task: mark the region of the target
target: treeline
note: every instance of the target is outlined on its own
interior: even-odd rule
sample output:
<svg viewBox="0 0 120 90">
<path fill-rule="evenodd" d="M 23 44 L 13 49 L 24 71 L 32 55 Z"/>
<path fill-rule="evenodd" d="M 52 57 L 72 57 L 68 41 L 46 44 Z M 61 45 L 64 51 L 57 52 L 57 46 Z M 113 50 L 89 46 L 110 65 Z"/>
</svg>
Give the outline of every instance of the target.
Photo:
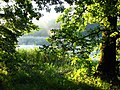
<svg viewBox="0 0 120 90">
<path fill-rule="evenodd" d="M 49 45 L 49 42 L 47 40 L 48 37 L 40 37 L 28 36 L 24 36 L 20 38 L 18 38 L 19 43 L 18 41 L 18 45 Z"/>
</svg>

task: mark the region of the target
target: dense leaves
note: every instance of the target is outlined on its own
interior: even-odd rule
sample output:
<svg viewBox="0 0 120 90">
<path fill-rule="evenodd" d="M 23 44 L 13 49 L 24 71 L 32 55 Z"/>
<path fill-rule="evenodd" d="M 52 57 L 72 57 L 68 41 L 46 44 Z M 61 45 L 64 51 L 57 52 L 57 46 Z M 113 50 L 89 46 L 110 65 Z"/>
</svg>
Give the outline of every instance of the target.
<svg viewBox="0 0 120 90">
<path fill-rule="evenodd" d="M 2 55 L 5 54 L 6 56 L 10 54 L 10 56 L 8 56 L 8 61 L 10 62 L 14 59 L 15 55 L 14 57 L 15 50 L 15 46 L 17 43 L 17 39 L 20 35 L 21 36 L 26 33 L 30 32 L 32 30 L 37 30 L 38 28 L 38 26 L 34 25 L 32 21 L 34 18 L 38 20 L 39 20 L 39 18 L 43 15 L 40 12 L 40 10 L 46 9 L 48 11 L 50 10 L 49 5 L 62 4 L 62 2 L 58 0 L 57 1 L 55 0 L 33 0 L 35 1 L 29 0 L 4 0 L 0 1 L 0 53 L 2 53 L 4 53 L 0 55 L 1 61 L 2 62 L 6 61 L 4 59 L 4 55 L 3 57 Z M 12 66 L 10 65 L 6 67 Z M 8 62 L 5 62 L 5 63 L 6 64 Z M 12 55 L 13 53 L 13 57 Z"/>
<path fill-rule="evenodd" d="M 120 2 L 117 0 L 111 0 L 113 1 L 105 0 L 79 0 L 75 1 L 71 0 L 66 0 L 70 5 L 71 3 L 71 7 L 64 10 L 64 13 L 58 18 L 58 22 L 61 22 L 61 29 L 57 30 L 52 30 L 54 34 L 50 39 L 53 43 L 53 45 L 57 45 L 58 47 L 62 48 L 66 51 L 70 51 L 72 50 L 74 54 L 75 52 L 76 48 L 79 53 L 80 51 L 80 54 L 78 56 L 82 58 L 88 58 L 89 54 L 93 51 L 95 47 L 98 47 L 100 50 L 101 55 L 100 58 L 100 64 L 98 68 L 101 78 L 103 75 L 104 79 L 106 79 L 108 75 L 109 81 L 110 83 L 111 78 L 115 77 L 114 81 L 117 79 L 116 68 L 117 67 L 116 62 L 116 41 L 119 37 L 119 28 L 117 28 L 117 25 L 119 25 L 119 6 Z M 90 26 L 91 24 L 92 28 Z M 100 45 L 100 49 L 99 47 Z M 105 78 L 104 76 L 105 74 Z"/>
<path fill-rule="evenodd" d="M 82 15 L 86 9 L 87 8 L 76 7 L 72 8 L 72 7 L 70 8 L 65 10 L 63 14 L 58 18 L 58 22 L 61 22 L 61 29 L 57 30 L 55 29 L 51 30 L 54 34 L 51 38 L 52 42 L 57 44 L 57 45 L 66 49 L 75 51 L 77 49 L 80 54 L 78 55 L 85 56 L 81 54 L 83 54 L 87 52 L 88 53 L 90 53 L 92 49 L 94 49 L 95 46 L 99 45 L 99 44 L 101 41 L 101 30 L 100 30 L 101 28 L 99 24 L 89 24 L 85 23 L 86 21 L 84 17 L 82 17 Z"/>
<path fill-rule="evenodd" d="M 39 18 L 43 15 L 40 12 L 40 10 L 47 9 L 45 10 L 50 11 L 49 5 L 54 5 L 59 4 L 60 6 L 63 2 L 59 0 L 55 1 L 57 0 L 33 0 L 35 1 L 29 0 L 3 0 L 0 4 L 1 4 L 0 9 L 1 13 L 0 11 L 0 17 L 1 21 L 0 22 L 0 26 L 3 27 L 7 28 L 9 30 L 7 30 L 3 32 L 3 29 L 1 33 L 3 36 L 5 32 L 6 33 L 10 31 L 11 33 L 8 34 L 15 34 L 15 38 L 17 38 L 17 37 L 22 35 L 27 32 L 31 32 L 29 31 L 37 29 L 39 28 L 33 24 L 32 19 L 35 18 L 38 20 L 39 20 Z M 3 45 L 3 43 L 1 42 L 0 45 L 4 46 Z M 15 40 L 13 40 L 13 43 L 17 41 Z M 6 35 L 7 39 L 9 36 L 7 37 Z M 57 6 L 56 9 L 57 11 Z M 2 39 L 0 40 L 1 41 L 2 41 Z"/>
<path fill-rule="evenodd" d="M 1 22 L 0 25 L 1 29 L 0 36 L 1 34 L 0 42 L 1 40 L 0 45 L 2 46 L 2 50 L 3 49 L 13 48 L 15 44 L 17 41 L 17 39 L 16 41 L 17 37 L 22 35 L 26 32 L 28 32 L 33 29 L 35 29 L 38 27 L 34 25 L 33 25 L 31 20 L 33 20 L 31 19 L 38 16 L 36 12 L 34 11 L 33 10 L 32 4 L 31 2 L 26 0 L 27 1 L 22 1 L 16 0 L 18 1 L 12 1 L 6 2 L 2 1 L 1 4 L 2 6 L 0 8 L 1 12 L 0 14 L 1 18 Z"/>
</svg>

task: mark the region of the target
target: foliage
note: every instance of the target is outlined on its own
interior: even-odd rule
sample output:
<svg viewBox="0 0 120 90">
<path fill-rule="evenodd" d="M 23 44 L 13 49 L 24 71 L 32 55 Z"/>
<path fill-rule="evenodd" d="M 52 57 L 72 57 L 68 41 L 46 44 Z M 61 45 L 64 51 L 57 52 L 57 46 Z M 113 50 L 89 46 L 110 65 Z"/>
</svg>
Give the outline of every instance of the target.
<svg viewBox="0 0 120 90">
<path fill-rule="evenodd" d="M 11 62 L 13 62 L 11 61 L 15 59 L 14 54 L 16 53 L 15 50 L 15 46 L 17 42 L 17 38 L 20 36 L 21 36 L 26 33 L 31 32 L 29 31 L 38 29 L 38 26 L 34 25 L 32 21 L 34 19 L 40 20 L 38 19 L 43 15 L 40 12 L 40 10 L 46 9 L 48 11 L 50 10 L 48 6 L 48 4 L 50 5 L 61 4 L 63 3 L 58 0 L 57 1 L 51 0 L 44 0 L 40 1 L 36 0 L 32 1 L 33 0 L 3 0 L 1 1 L 0 2 L 0 31 L 1 29 L 0 34 L 0 53 L 2 53 L 0 57 L 1 58 L 1 62 L 7 64 L 7 67 L 10 69 L 12 69 L 8 67 L 12 65 L 13 64 L 9 65 L 8 64 L 8 63 L 4 60 L 5 54 L 8 60 L 6 61 Z M 34 7 L 33 3 L 39 7 L 39 8 Z"/>
<path fill-rule="evenodd" d="M 99 46 L 100 42 L 104 42 L 106 38 L 101 38 L 101 33 L 104 37 L 107 35 L 108 40 L 108 37 L 112 38 L 116 37 L 119 33 L 119 29 L 118 29 L 113 25 L 109 22 L 111 22 L 118 19 L 115 17 L 119 15 L 119 1 L 115 0 L 109 1 L 111 0 L 64 0 L 71 4 L 75 4 L 74 7 L 71 7 L 63 11 L 65 12 L 60 16 L 58 20 L 62 23 L 61 25 L 61 29 L 57 30 L 58 29 L 52 30 L 54 34 L 48 41 L 52 41 L 52 46 L 48 47 L 49 46 L 45 46 L 39 49 L 28 51 L 21 50 L 23 51 L 14 52 L 15 48 L 14 46 L 16 43 L 16 37 L 20 36 L 26 32 L 28 32 L 33 29 L 38 28 L 32 22 L 32 18 L 40 19 L 41 15 L 36 9 L 42 10 L 45 6 L 48 12 L 50 10 L 47 3 L 52 4 L 50 5 L 57 4 L 63 4 L 58 0 L 35 0 L 35 1 L 39 8 L 33 8 L 31 0 L 15 0 L 11 6 L 9 0 L 4 0 L 6 4 L 5 7 L 0 7 L 0 10 L 4 12 L 0 14 L 0 18 L 4 21 L 0 23 L 0 28 L 2 32 L 0 34 L 0 61 L 1 69 L 0 86 L 2 81 L 5 89 L 9 89 L 13 90 L 20 89 L 29 89 L 56 90 L 56 89 L 61 90 L 78 90 L 85 89 L 85 90 L 89 89 L 93 90 L 102 89 L 119 89 L 119 87 L 112 85 L 102 81 L 98 78 L 94 78 L 93 75 L 96 69 L 97 64 L 89 59 L 89 55 L 96 46 Z M 88 30 L 86 29 L 87 25 L 92 23 L 94 24 L 98 23 L 97 27 Z M 4 46 L 9 43 L 11 45 Z M 11 53 L 8 51 L 12 49 Z M 107 34 L 105 32 L 107 29 Z M 73 52 L 71 55 L 71 51 Z M 112 30 L 115 29 L 116 31 Z"/>
<path fill-rule="evenodd" d="M 82 1 L 75 1 L 75 7 L 71 6 L 70 8 L 65 9 L 63 14 L 58 18 L 57 22 L 61 22 L 61 29 L 55 30 L 57 29 L 54 29 L 52 30 L 54 34 L 51 38 L 51 41 L 56 43 L 58 46 L 58 42 L 59 44 L 63 44 L 65 48 L 70 47 L 70 48 L 72 47 L 76 48 L 76 46 L 80 46 L 79 51 L 83 53 L 84 52 L 91 52 L 94 48 L 92 47 L 95 47 L 99 45 L 101 41 L 102 38 L 101 34 L 104 28 L 109 27 L 106 25 L 109 25 L 107 19 L 107 12 L 109 15 L 109 12 L 104 11 L 107 4 L 104 4 L 105 7 L 104 8 L 101 4 L 102 2 L 95 0 L 96 1 L 90 0 L 91 1 L 84 0 Z M 74 1 L 72 2 L 68 1 L 68 3 L 73 3 Z M 91 23 L 92 28 L 88 26 L 90 26 Z M 72 46 L 67 46 L 70 45 Z M 112 8 L 111 6 L 110 8 Z M 95 24 L 97 25 L 94 25 Z"/>
<path fill-rule="evenodd" d="M 7 90 L 17 90 L 15 89 L 22 90 L 34 90 L 32 89 L 39 90 L 81 90 L 98 90 L 102 89 L 107 90 L 111 88 L 111 85 L 107 83 L 102 81 L 98 78 L 94 78 L 92 74 L 93 73 L 95 72 L 97 64 L 97 62 L 94 62 L 89 59 L 85 60 L 83 60 L 79 58 L 76 56 L 69 57 L 68 54 L 63 54 L 62 50 L 56 48 L 50 47 L 51 48 L 45 47 L 44 48 L 27 50 L 21 49 L 16 53 L 17 66 L 13 68 L 16 68 L 16 70 L 12 76 L 6 75 L 7 78 L 4 80 L 3 85 L 6 87 L 3 87 Z M 117 87 L 118 89 L 120 88 L 118 87 Z"/>
<path fill-rule="evenodd" d="M 13 41 L 17 41 L 16 38 L 16 34 L 13 33 L 8 29 L 3 26 L 0 26 L 1 33 L 0 34 L 0 49 L 3 51 L 10 52 L 14 52 L 15 50 L 14 49 L 15 47 L 14 46 L 15 42 Z"/>
<path fill-rule="evenodd" d="M 26 32 L 30 32 L 31 30 L 35 30 L 39 28 L 37 26 L 33 24 L 32 20 L 34 19 L 32 18 L 36 18 L 38 21 L 39 19 L 42 15 L 41 16 L 40 10 L 46 9 L 46 11 L 50 11 L 50 7 L 47 5 L 53 5 L 60 4 L 60 7 L 63 2 L 62 2 L 59 0 L 56 1 L 52 0 L 37 1 L 35 0 L 34 1 L 30 0 L 2 0 L 1 3 L 0 12 L 1 10 L 0 15 L 0 27 L 2 28 L 2 32 L 0 34 L 0 41 L 1 41 L 3 42 L 0 42 L 0 46 L 4 49 L 7 47 L 8 48 L 12 48 L 11 45 L 14 47 L 13 43 L 15 44 L 17 40 L 16 39 L 17 37 L 22 35 L 26 33 Z M 10 43 L 5 48 L 4 43 L 6 43 L 6 41 L 3 40 L 6 38 L 8 39 L 8 37 L 13 41 L 11 42 L 7 41 L 7 43 Z M 10 35 L 14 37 L 13 38 L 8 36 Z M 35 6 L 36 4 L 38 7 L 37 9 Z M 8 33 L 9 35 L 7 35 Z"/>
<path fill-rule="evenodd" d="M 38 27 L 36 26 L 32 23 L 32 18 L 34 18 L 38 16 L 37 12 L 35 12 L 33 7 L 32 6 L 32 2 L 28 0 L 22 1 L 19 0 L 15 1 L 10 1 L 8 0 L 7 2 L 5 1 L 0 2 L 3 4 L 0 8 L 0 11 L 4 13 L 0 13 L 1 22 L 0 25 L 1 29 L 2 27 L 2 32 L 0 34 L 0 42 L 1 40 L 0 45 L 3 47 L 1 47 L 4 51 L 5 47 L 6 49 L 11 48 L 15 49 L 15 47 L 14 46 L 17 41 L 17 37 L 22 35 L 26 32 L 28 32 L 33 29 L 35 30 Z M 3 45 L 6 44 L 8 45 Z M 11 3 L 13 4 L 10 4 Z"/>
<path fill-rule="evenodd" d="M 116 26 L 119 25 L 119 7 L 120 1 L 118 0 L 111 0 L 113 1 L 105 0 L 101 0 L 103 1 L 97 0 L 74 0 L 68 1 L 70 0 L 64 0 L 67 1 L 72 6 L 64 10 L 63 14 L 58 18 L 57 22 L 60 22 L 61 24 L 61 28 L 59 29 L 52 29 L 53 34 L 49 39 L 53 46 L 58 46 L 56 47 L 61 48 L 66 52 L 72 51 L 73 55 L 77 55 L 80 59 L 87 59 L 93 50 L 97 47 L 100 49 L 100 54 L 101 52 L 100 59 L 100 60 L 98 68 L 95 74 L 93 75 L 101 77 L 101 79 L 108 81 L 110 83 L 116 83 L 118 79 L 119 75 L 119 67 L 116 60 L 116 51 L 117 53 L 116 41 L 120 36 L 119 28 Z M 90 27 L 89 26 L 89 25 L 93 25 L 92 28 Z"/>
</svg>

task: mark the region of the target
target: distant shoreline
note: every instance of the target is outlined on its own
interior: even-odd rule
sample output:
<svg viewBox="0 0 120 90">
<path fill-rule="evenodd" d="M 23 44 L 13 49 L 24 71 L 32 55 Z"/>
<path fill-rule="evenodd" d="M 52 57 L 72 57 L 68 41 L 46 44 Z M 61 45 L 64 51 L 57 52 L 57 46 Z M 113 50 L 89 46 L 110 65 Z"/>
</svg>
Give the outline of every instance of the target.
<svg viewBox="0 0 120 90">
<path fill-rule="evenodd" d="M 15 48 L 18 49 L 32 49 L 36 48 L 43 47 L 42 45 L 19 45 Z"/>
</svg>

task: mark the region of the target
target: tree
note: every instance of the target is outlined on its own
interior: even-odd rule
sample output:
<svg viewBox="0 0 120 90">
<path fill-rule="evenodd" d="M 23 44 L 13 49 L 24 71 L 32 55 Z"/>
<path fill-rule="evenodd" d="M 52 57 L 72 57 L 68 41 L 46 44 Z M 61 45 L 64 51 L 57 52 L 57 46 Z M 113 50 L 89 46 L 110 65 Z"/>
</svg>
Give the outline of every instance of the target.
<svg viewBox="0 0 120 90">
<path fill-rule="evenodd" d="M 62 2 L 59 0 L 55 1 L 57 0 L 33 0 L 35 1 L 31 0 L 2 0 L 0 3 L 1 7 L 0 5 L 0 28 L 2 28 L 0 34 L 0 45 L 2 48 L 3 51 L 6 48 L 4 44 L 4 40 L 7 41 L 4 39 L 8 39 L 9 35 L 14 36 L 14 41 L 11 36 L 12 43 L 6 46 L 8 47 L 12 45 L 13 45 L 13 48 L 17 40 L 17 36 L 18 37 L 26 33 L 26 32 L 30 32 L 31 30 L 35 30 L 39 28 L 37 26 L 33 24 L 32 19 L 35 18 L 38 20 L 39 20 L 39 18 L 43 15 L 40 12 L 40 10 L 44 10 L 45 8 L 49 13 L 50 9 L 50 6 L 48 5 L 54 5 L 59 4 L 61 7 Z M 37 7 L 34 6 L 36 5 Z M 57 8 L 56 9 L 57 11 Z M 9 43 L 9 40 L 8 41 Z"/>
<path fill-rule="evenodd" d="M 1 38 L 0 42 L 1 40 L 0 44 L 1 48 L 4 52 L 5 49 L 5 51 L 9 49 L 9 53 L 11 50 L 11 48 L 15 49 L 15 47 L 14 46 L 17 41 L 17 37 L 21 36 L 22 35 L 26 32 L 28 32 L 32 29 L 34 29 L 38 27 L 34 25 L 33 25 L 31 20 L 33 20 L 31 19 L 40 16 L 36 13 L 38 12 L 34 12 L 32 7 L 32 3 L 30 1 L 26 0 L 27 1 L 19 0 L 14 1 L 12 0 L 13 1 L 5 0 L 1 2 L 0 12 L 1 10 L 0 17 L 1 21 L 0 26 L 2 28 L 0 34 L 0 40 Z M 30 14 L 30 16 L 27 15 Z M 13 4 L 10 4 L 11 3 Z M 10 36 L 12 37 L 9 37 Z"/>
<path fill-rule="evenodd" d="M 32 21 L 32 19 L 36 18 L 38 21 L 42 14 L 41 15 L 40 10 L 46 9 L 46 11 L 50 11 L 50 9 L 49 5 L 54 5 L 59 4 L 61 7 L 62 2 L 59 0 L 56 1 L 56 0 L 24 0 L 1 0 L 0 3 L 0 62 L 1 60 L 0 65 L 1 63 L 6 65 L 7 69 L 9 69 L 8 72 L 10 69 L 10 72 L 15 70 L 11 70 L 14 69 L 15 65 L 14 64 L 13 66 L 15 57 L 14 55 L 16 54 L 15 47 L 16 43 L 17 45 L 17 37 L 21 36 L 26 33 L 30 32 L 32 30 L 37 30 L 38 28 L 38 26 L 34 25 Z M 16 60 L 15 62 L 17 62 Z M 36 6 L 38 7 L 35 7 Z"/>
<path fill-rule="evenodd" d="M 100 53 L 101 53 L 99 65 L 95 75 L 99 76 L 103 79 L 108 79 L 109 83 L 112 79 L 112 81 L 116 79 L 118 74 L 116 70 L 116 41 L 119 37 L 119 28 L 116 27 L 119 25 L 119 21 L 120 11 L 119 13 L 120 7 L 120 1 L 118 0 L 64 0 L 67 2 L 71 5 L 71 7 L 65 10 L 63 14 L 58 18 L 58 22 L 61 22 L 61 29 L 57 30 L 51 30 L 55 33 L 54 34 L 51 38 L 53 42 L 54 42 L 58 45 L 64 48 L 72 49 L 72 50 L 76 48 L 76 46 L 79 46 L 80 57 L 83 58 L 88 58 L 86 57 L 94 48 L 95 47 L 99 47 L 100 45 Z M 97 24 L 97 26 L 93 28 L 88 27 L 89 24 Z"/>
</svg>

